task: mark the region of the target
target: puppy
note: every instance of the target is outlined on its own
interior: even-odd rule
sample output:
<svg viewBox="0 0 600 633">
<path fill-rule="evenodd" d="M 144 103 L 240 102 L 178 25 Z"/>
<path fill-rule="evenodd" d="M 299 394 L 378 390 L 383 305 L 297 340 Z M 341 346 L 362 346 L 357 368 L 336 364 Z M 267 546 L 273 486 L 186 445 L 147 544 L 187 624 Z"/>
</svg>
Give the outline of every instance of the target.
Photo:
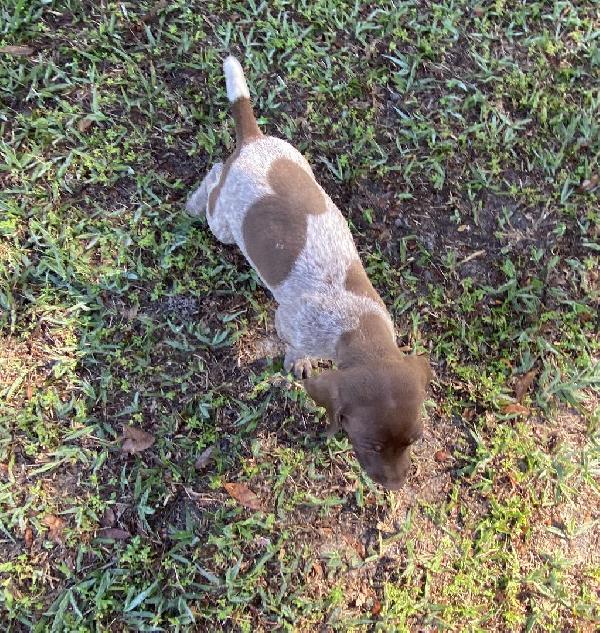
<svg viewBox="0 0 600 633">
<path fill-rule="evenodd" d="M 226 244 L 236 243 L 278 302 L 275 318 L 276 331 L 286 346 L 284 368 L 304 380 L 304 387 L 317 404 L 326 408 L 333 432 L 340 428 L 347 432 L 360 463 L 370 477 L 388 489 L 399 489 L 405 481 L 410 465 L 410 445 L 422 435 L 421 408 L 432 373 L 424 357 L 403 355 L 397 348 L 393 324 L 384 304 L 367 277 L 344 217 L 316 180 L 308 163 L 296 149 L 283 140 L 263 135 L 255 120 L 242 67 L 234 57 L 230 56 L 223 62 L 226 86 L 236 130 L 236 149 L 224 164 L 216 163 L 187 202 L 187 211 L 193 215 L 206 214 L 209 227 L 218 240 Z M 338 367 L 311 378 L 311 358 L 332 359 Z"/>
</svg>

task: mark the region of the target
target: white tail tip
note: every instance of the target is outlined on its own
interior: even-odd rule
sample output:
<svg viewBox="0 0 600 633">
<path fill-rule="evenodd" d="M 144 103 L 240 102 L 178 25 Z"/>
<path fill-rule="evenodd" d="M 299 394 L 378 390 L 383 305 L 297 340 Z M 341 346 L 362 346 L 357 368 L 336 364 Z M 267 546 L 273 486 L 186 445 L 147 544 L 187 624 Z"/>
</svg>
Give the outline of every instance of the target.
<svg viewBox="0 0 600 633">
<path fill-rule="evenodd" d="M 238 60 L 234 57 L 230 55 L 223 61 L 223 68 L 225 76 L 228 100 L 232 103 L 241 98 L 249 98 L 249 92 L 242 67 Z"/>
</svg>

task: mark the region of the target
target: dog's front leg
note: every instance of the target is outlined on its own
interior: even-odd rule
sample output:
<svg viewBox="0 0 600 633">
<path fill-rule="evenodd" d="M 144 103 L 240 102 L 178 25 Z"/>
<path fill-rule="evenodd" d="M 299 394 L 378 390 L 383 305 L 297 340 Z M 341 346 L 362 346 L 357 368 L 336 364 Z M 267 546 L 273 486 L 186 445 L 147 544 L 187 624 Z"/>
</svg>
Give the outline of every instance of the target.
<svg viewBox="0 0 600 633">
<path fill-rule="evenodd" d="M 284 370 L 288 372 L 292 371 L 297 379 L 307 378 L 311 376 L 313 366 L 311 360 L 302 351 L 295 348 L 292 342 L 294 338 L 292 334 L 291 327 L 289 320 L 285 318 L 285 308 L 280 305 L 275 313 L 275 328 L 280 339 L 284 342 L 286 350 L 284 360 Z"/>
<path fill-rule="evenodd" d="M 311 377 L 313 365 L 311 359 L 307 357 L 301 352 L 288 345 L 287 344 L 284 360 L 284 367 L 285 371 L 293 373 L 298 380 Z"/>
</svg>

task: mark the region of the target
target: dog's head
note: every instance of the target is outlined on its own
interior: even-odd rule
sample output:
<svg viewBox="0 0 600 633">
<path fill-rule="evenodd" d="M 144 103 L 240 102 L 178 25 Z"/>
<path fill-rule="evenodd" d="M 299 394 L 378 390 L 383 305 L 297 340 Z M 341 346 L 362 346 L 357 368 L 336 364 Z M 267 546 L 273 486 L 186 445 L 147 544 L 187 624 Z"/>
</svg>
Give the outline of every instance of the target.
<svg viewBox="0 0 600 633">
<path fill-rule="evenodd" d="M 421 408 L 432 373 L 426 358 L 421 356 L 400 356 L 395 359 L 377 362 L 373 361 L 351 367 L 326 371 L 316 377 L 304 381 L 305 388 L 317 404 L 326 408 L 331 424 L 342 427 L 348 435 L 361 465 L 372 479 L 386 488 L 396 490 L 402 486 L 408 474 L 410 466 L 410 445 L 421 437 L 423 429 L 421 417 Z"/>
</svg>

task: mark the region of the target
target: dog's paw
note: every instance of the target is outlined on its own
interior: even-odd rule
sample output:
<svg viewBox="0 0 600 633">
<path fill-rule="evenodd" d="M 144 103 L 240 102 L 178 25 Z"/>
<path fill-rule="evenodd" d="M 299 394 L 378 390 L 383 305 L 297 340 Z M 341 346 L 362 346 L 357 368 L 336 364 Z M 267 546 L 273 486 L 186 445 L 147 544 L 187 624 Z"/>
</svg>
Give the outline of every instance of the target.
<svg viewBox="0 0 600 633">
<path fill-rule="evenodd" d="M 297 379 L 302 379 L 309 378 L 312 374 L 313 365 L 311 359 L 307 358 L 298 358 L 288 353 L 285 357 L 284 362 L 284 368 L 286 372 L 292 372 Z"/>
</svg>

